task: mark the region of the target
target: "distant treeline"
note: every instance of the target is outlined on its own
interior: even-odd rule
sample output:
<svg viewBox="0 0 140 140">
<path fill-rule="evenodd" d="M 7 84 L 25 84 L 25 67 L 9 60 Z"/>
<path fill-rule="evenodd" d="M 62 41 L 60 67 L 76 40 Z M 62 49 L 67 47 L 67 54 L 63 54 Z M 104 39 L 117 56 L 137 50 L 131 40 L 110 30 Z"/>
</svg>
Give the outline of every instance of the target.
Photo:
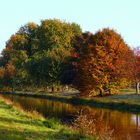
<svg viewBox="0 0 140 140">
<path fill-rule="evenodd" d="M 69 23 L 54 19 L 53 20 L 49 19 L 50 20 L 43 20 L 40 25 L 33 23 L 29 23 L 23 26 L 14 34 L 10 38 L 7 42 L 5 48 L 2 52 L 0 60 L 0 83 L 1 89 L 8 87 L 12 89 L 22 88 L 27 86 L 34 87 L 51 87 L 53 92 L 56 86 L 57 88 L 65 85 L 72 86 L 81 91 L 81 95 L 91 95 L 111 93 L 115 93 L 117 89 L 125 87 L 132 83 L 138 83 L 140 75 L 139 68 L 139 50 L 134 51 L 129 48 L 120 35 L 111 29 L 103 29 L 94 34 L 87 32 L 83 33 L 79 25 L 75 23 Z"/>
</svg>

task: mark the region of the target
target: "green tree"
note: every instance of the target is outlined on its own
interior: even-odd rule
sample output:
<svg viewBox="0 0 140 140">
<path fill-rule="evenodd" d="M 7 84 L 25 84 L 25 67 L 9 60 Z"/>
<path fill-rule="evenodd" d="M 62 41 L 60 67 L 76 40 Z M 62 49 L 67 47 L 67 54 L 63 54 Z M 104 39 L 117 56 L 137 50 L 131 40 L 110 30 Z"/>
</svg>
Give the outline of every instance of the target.
<svg viewBox="0 0 140 140">
<path fill-rule="evenodd" d="M 29 23 L 24 26 L 20 28 L 18 32 L 11 36 L 9 40 L 8 40 L 6 44 L 6 48 L 3 50 L 2 55 L 3 62 L 2 65 L 4 68 L 10 62 L 12 62 L 13 67 L 15 67 L 15 73 L 13 81 L 13 85 L 28 85 L 30 80 L 29 77 L 26 67 L 28 61 L 31 56 L 32 56 L 36 49 L 38 45 L 37 35 L 36 31 L 37 32 L 38 25 L 37 25 L 34 23 Z"/>
<path fill-rule="evenodd" d="M 79 26 L 77 24 L 73 23 L 69 23 L 63 22 L 59 20 L 53 19 L 55 20 L 47 20 L 41 21 L 41 26 L 40 24 L 37 34 L 38 32 L 39 44 L 39 48 L 37 52 L 33 55 L 29 61 L 28 66 L 28 70 L 32 78 L 37 82 L 44 85 L 58 85 L 61 83 L 62 67 L 64 67 L 65 62 L 69 59 L 66 59 L 71 56 L 71 52 L 73 49 L 73 44 L 75 37 L 76 36 L 80 34 L 81 34 L 81 30 Z M 53 86 L 52 89 L 54 88 Z"/>
</svg>

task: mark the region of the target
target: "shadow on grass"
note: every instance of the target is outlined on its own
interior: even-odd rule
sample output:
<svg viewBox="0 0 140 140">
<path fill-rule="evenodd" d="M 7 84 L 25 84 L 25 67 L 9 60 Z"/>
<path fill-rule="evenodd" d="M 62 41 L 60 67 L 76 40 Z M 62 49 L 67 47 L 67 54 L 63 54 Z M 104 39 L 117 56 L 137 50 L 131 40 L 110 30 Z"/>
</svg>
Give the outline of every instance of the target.
<svg viewBox="0 0 140 140">
<path fill-rule="evenodd" d="M 50 122 L 46 121 L 44 121 L 40 122 L 42 121 L 32 120 L 31 119 L 27 120 L 28 119 L 25 120 L 13 119 L 15 118 L 1 117 L 0 115 L 0 122 L 1 120 L 4 124 L 5 121 L 5 123 L 9 123 L 10 124 L 12 122 L 22 125 L 22 124 L 25 125 L 36 126 L 49 126 L 48 122 L 49 123 Z M 47 125 L 45 125 L 45 124 L 46 124 Z"/>
</svg>

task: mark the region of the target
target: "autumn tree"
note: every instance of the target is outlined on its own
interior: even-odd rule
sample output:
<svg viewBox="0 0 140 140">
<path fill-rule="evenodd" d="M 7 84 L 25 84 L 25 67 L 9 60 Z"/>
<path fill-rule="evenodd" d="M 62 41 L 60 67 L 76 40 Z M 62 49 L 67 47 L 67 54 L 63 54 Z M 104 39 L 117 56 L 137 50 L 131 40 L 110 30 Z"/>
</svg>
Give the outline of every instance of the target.
<svg viewBox="0 0 140 140">
<path fill-rule="evenodd" d="M 117 87 L 119 87 L 120 87 L 123 81 L 124 80 L 130 82 L 129 74 L 130 74 L 129 66 L 131 59 L 132 55 L 132 51 L 124 41 L 120 35 L 113 30 L 107 29 L 103 29 L 103 30 L 96 33 L 95 36 L 94 40 L 94 44 L 98 46 L 104 46 L 104 48 L 107 53 L 107 55 L 105 55 L 109 58 L 108 71 L 110 76 L 109 81 L 109 86 L 108 84 L 106 88 L 107 88 L 110 90 L 114 87 L 113 89 Z M 117 86 L 116 85 L 117 83 Z"/>
<path fill-rule="evenodd" d="M 130 75 L 131 75 L 132 82 L 134 83 L 137 95 L 138 94 L 139 94 L 140 79 L 140 48 L 138 47 L 133 49 L 133 54 L 131 58 L 131 64 L 129 64 L 129 68 L 131 71 Z"/>
<path fill-rule="evenodd" d="M 12 89 L 12 92 L 14 88 L 13 84 L 13 80 L 15 75 L 15 68 L 11 61 L 9 61 L 5 66 L 1 66 L 0 69 L 0 88 L 2 88 L 7 87 L 8 89 L 8 87 Z"/>
<path fill-rule="evenodd" d="M 126 59 L 129 54 L 131 50 L 129 48 L 125 43 L 119 34 L 117 33 L 113 30 L 107 29 L 102 29 L 104 30 L 98 32 L 94 35 L 90 33 L 85 33 L 81 36 L 77 38 L 77 42 L 75 46 L 75 50 L 77 54 L 77 60 L 76 58 L 77 64 L 76 68 L 77 70 L 77 75 L 75 80 L 75 84 L 78 89 L 85 95 L 88 95 L 94 93 L 98 93 L 101 95 L 107 91 L 110 93 L 114 91 L 111 90 L 115 87 L 116 88 L 120 85 L 120 81 L 124 78 L 127 78 L 127 72 L 125 71 L 127 66 L 127 61 L 130 61 Z"/>
</svg>

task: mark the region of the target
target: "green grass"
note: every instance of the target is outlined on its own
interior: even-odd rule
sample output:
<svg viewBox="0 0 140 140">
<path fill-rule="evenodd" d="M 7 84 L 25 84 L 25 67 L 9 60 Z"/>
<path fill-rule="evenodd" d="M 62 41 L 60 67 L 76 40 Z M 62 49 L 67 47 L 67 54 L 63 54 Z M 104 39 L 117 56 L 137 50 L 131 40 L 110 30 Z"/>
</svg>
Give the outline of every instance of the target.
<svg viewBox="0 0 140 140">
<path fill-rule="evenodd" d="M 136 94 L 135 93 L 135 89 L 124 89 L 120 90 L 119 94 L 109 95 L 111 96 L 105 96 L 101 98 L 102 97 L 96 97 L 95 100 L 106 103 L 122 104 L 125 104 L 129 106 L 130 105 L 140 106 L 140 95 Z"/>
<path fill-rule="evenodd" d="M 132 94 L 136 93 L 136 89 L 132 88 L 128 88 L 126 89 L 120 89 L 120 92 L 118 93 L 123 94 Z"/>
<path fill-rule="evenodd" d="M 58 121 L 60 120 L 52 119 L 46 119 L 40 116 L 39 118 L 37 114 L 37 118 L 35 115 L 31 116 L 31 114 L 22 110 L 19 110 L 19 108 L 12 107 L 12 105 L 8 104 L 7 104 L 2 100 L 0 98 L 0 140 L 88 140 L 90 139 L 94 140 L 93 136 L 92 138 L 81 135 L 78 133 L 71 130 L 68 126 L 63 125 Z"/>
</svg>

